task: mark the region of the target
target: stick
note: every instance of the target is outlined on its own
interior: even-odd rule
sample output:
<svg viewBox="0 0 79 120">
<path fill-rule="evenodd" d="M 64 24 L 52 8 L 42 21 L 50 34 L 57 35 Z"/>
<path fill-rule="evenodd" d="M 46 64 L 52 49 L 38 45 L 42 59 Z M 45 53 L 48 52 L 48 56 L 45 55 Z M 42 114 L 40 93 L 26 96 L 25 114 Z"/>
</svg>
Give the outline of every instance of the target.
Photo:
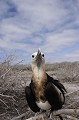
<svg viewBox="0 0 79 120">
<path fill-rule="evenodd" d="M 0 99 L 1 102 L 8 108 L 7 104 L 2 100 Z"/>
<path fill-rule="evenodd" d="M 65 114 L 66 119 L 67 118 L 71 115 L 71 117 L 71 118 L 75 118 L 73 117 L 72 116 L 73 115 L 79 115 L 79 109 L 60 109 L 62 110 L 54 111 L 55 112 L 51 113 L 51 117 L 56 116 L 62 114 Z M 26 119 L 27 120 L 38 120 L 42 118 L 42 117 L 46 115 L 43 113 L 37 116 Z M 76 117 L 75 119 L 71 119 L 73 120 L 78 120 Z M 63 116 L 64 116 L 65 115 L 63 115 Z"/>
<path fill-rule="evenodd" d="M 68 115 L 62 115 L 63 119 L 65 116 L 66 119 L 75 120 L 79 120 L 79 119 Z"/>
<path fill-rule="evenodd" d="M 65 108 L 69 109 L 68 108 L 70 107 L 76 105 L 74 104 L 78 104 L 79 100 L 76 101 L 71 104 L 66 106 Z"/>
<path fill-rule="evenodd" d="M 51 114 L 55 115 L 63 114 L 72 115 L 79 115 L 79 109 L 60 109 L 62 110 L 55 111 Z"/>
<path fill-rule="evenodd" d="M 14 96 L 11 96 L 0 94 L 0 96 L 13 99 L 13 101 L 17 101 L 12 97 Z"/>
<path fill-rule="evenodd" d="M 17 120 L 25 116 L 27 114 L 25 113 L 24 113 L 20 115 L 11 119 L 12 120 Z"/>
<path fill-rule="evenodd" d="M 66 93 L 65 97 L 66 96 L 68 96 L 75 93 L 75 92 L 79 91 L 79 89 L 76 90 L 72 92 Z"/>
<path fill-rule="evenodd" d="M 13 69 L 13 67 L 9 69 L 2 75 L 0 77 L 1 78 L 5 76 L 11 69 Z M 23 61 L 22 59 L 21 61 L 20 61 L 17 63 L 15 64 L 17 65 Z"/>
</svg>

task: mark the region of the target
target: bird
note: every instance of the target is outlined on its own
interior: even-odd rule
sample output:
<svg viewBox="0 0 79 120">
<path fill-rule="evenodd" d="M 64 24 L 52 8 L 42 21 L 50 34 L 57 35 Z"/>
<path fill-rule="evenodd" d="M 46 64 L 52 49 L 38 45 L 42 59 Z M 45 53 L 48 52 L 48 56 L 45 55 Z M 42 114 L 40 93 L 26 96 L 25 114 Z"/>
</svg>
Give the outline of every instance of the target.
<svg viewBox="0 0 79 120">
<path fill-rule="evenodd" d="M 55 111 L 61 109 L 65 102 L 65 94 L 66 90 L 63 84 L 59 82 L 59 80 L 52 77 L 47 74 L 45 68 L 45 56 L 43 52 L 42 53 L 40 47 L 36 52 L 32 54 L 32 76 L 31 81 L 29 85 L 25 87 L 25 94 L 27 102 L 31 110 L 36 113 L 39 112 L 41 111 L 39 110 L 46 111 L 46 110 Z M 59 114 L 60 119 L 63 120 L 63 119 Z"/>
</svg>

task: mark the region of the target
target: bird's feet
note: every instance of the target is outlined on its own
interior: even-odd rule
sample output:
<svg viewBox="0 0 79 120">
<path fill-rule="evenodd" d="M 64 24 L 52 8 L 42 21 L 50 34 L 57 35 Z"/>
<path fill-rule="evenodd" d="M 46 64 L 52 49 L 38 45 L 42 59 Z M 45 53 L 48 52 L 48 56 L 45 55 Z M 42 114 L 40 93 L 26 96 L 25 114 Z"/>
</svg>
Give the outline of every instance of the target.
<svg viewBox="0 0 79 120">
<path fill-rule="evenodd" d="M 40 110 L 40 112 L 35 113 L 35 116 L 37 116 L 46 112 L 45 110 Z"/>
<path fill-rule="evenodd" d="M 50 109 L 47 113 L 49 118 L 51 118 L 51 115 L 52 111 Z"/>
<path fill-rule="evenodd" d="M 62 116 L 60 115 L 53 116 L 53 113 L 51 109 L 48 114 L 48 118 L 50 119 L 47 120 L 53 120 L 55 116 L 56 117 L 59 117 L 60 120 L 63 120 Z"/>
</svg>

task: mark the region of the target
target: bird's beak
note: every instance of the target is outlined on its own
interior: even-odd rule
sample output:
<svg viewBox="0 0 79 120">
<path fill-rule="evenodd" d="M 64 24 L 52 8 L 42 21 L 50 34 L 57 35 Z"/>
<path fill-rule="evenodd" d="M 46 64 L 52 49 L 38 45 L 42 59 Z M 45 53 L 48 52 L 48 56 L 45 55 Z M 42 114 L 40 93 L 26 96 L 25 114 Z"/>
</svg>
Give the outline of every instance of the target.
<svg viewBox="0 0 79 120">
<path fill-rule="evenodd" d="M 40 64 L 42 59 L 41 50 L 39 48 L 38 50 L 36 58 L 36 61 L 39 66 Z"/>
<path fill-rule="evenodd" d="M 41 55 L 41 50 L 39 49 L 38 48 L 37 57 L 40 57 Z"/>
</svg>

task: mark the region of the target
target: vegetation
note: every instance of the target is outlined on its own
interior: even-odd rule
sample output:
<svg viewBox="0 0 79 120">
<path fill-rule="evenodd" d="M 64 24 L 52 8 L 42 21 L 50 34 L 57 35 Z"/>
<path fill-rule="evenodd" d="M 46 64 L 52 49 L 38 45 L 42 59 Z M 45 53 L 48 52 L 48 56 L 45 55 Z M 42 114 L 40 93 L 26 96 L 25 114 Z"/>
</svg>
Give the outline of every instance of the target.
<svg viewBox="0 0 79 120">
<path fill-rule="evenodd" d="M 29 108 L 25 99 L 25 95 L 24 90 L 26 85 L 29 85 L 31 79 L 31 75 L 32 71 L 31 70 L 31 66 L 29 65 L 25 65 L 19 64 L 23 61 L 21 61 L 15 65 L 12 65 L 13 56 L 8 56 L 4 61 L 0 62 L 0 120 L 25 120 L 33 116 L 34 116 L 34 114 Z M 63 83 L 67 90 L 66 98 L 66 102 L 64 106 L 62 107 L 65 109 L 79 109 L 79 62 L 62 62 L 64 63 L 46 64 L 46 70 L 50 76 L 55 77 L 55 78 L 60 80 Z M 69 117 L 67 118 L 67 116 L 62 116 L 67 119 L 66 120 L 74 118 L 74 120 L 77 118 L 79 119 L 79 115 L 76 114 L 75 116 L 73 113 L 73 117 Z M 45 117 L 45 120 L 49 118 L 47 118 Z M 72 116 L 71 114 L 70 116 Z"/>
</svg>

